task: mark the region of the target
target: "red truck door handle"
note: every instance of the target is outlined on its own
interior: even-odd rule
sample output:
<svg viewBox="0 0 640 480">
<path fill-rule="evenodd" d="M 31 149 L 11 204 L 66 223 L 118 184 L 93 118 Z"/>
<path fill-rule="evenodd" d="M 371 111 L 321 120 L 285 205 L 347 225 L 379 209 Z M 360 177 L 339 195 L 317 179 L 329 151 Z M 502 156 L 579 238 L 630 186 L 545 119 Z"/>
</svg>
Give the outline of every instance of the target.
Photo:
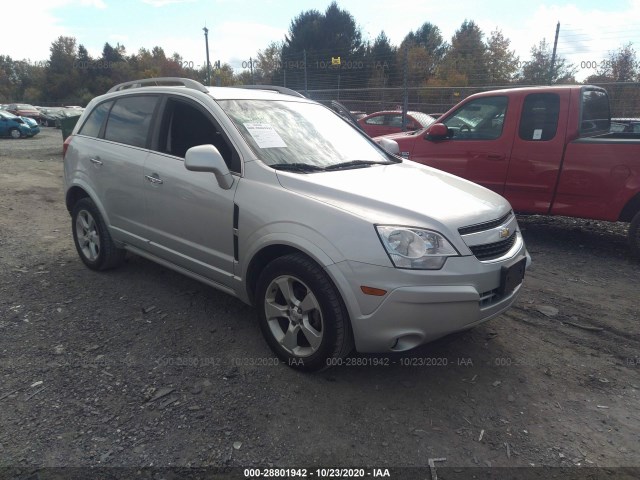
<svg viewBox="0 0 640 480">
<path fill-rule="evenodd" d="M 487 157 L 488 160 L 495 161 L 500 161 L 505 159 L 505 155 L 495 154 L 488 154 Z"/>
</svg>

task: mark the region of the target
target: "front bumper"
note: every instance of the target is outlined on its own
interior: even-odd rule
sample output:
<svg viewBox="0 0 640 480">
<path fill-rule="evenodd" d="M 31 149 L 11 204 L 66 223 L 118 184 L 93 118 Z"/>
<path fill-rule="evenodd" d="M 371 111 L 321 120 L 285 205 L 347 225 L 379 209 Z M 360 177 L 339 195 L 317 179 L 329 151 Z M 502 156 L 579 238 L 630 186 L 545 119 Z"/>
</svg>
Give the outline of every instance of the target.
<svg viewBox="0 0 640 480">
<path fill-rule="evenodd" d="M 405 270 L 346 261 L 329 267 L 330 274 L 342 292 L 350 315 L 356 349 L 361 352 L 384 352 L 405 351 L 457 331 L 465 330 L 493 318 L 506 310 L 515 302 L 522 288 L 522 283 L 508 294 L 501 296 L 497 293 L 500 285 L 501 269 L 506 262 L 480 262 L 473 256 L 449 258 L 442 270 L 432 271 Z M 386 290 L 387 294 L 381 298 L 363 294 L 360 288 L 364 285 Z M 528 267 L 531 258 L 521 240 L 520 247 L 510 259 L 526 256 Z"/>
</svg>

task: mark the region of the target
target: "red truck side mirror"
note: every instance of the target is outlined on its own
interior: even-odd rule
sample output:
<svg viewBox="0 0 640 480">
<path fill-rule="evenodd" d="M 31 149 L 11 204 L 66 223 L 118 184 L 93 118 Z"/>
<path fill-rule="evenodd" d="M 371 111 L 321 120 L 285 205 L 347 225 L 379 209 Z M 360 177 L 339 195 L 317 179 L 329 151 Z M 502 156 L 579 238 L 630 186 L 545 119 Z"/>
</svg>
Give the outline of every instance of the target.
<svg viewBox="0 0 640 480">
<path fill-rule="evenodd" d="M 441 123 L 433 124 L 427 129 L 425 139 L 434 140 L 442 140 L 449 137 L 449 130 L 447 126 Z"/>
</svg>

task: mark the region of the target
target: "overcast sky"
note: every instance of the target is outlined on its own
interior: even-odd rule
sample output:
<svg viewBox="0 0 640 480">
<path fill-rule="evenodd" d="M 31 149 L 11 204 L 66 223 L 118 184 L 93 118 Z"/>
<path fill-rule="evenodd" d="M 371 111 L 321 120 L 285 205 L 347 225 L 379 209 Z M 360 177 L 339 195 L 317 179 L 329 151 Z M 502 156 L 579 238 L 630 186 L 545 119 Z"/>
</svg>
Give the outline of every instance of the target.
<svg viewBox="0 0 640 480">
<path fill-rule="evenodd" d="M 203 26 L 209 27 L 211 59 L 229 63 L 236 69 L 271 42 L 283 39 L 293 18 L 301 12 L 311 9 L 325 10 L 331 1 L 304 0 L 294 1 L 272 0 L 31 0 L 3 2 L 3 40 L 0 44 L 0 54 L 9 55 L 14 59 L 47 60 L 51 42 L 61 35 L 72 36 L 88 48 L 91 55 L 98 57 L 105 42 L 124 44 L 129 55 L 142 47 L 149 49 L 157 45 L 162 47 L 167 55 L 177 52 L 187 61 L 193 61 L 195 66 L 202 65 L 205 59 Z M 447 41 L 465 19 L 474 20 L 487 36 L 495 28 L 501 29 L 522 61 L 528 60 L 531 46 L 545 38 L 552 44 L 557 21 L 562 23 L 558 52 L 578 66 L 587 61 L 600 62 L 610 50 L 614 50 L 631 41 L 636 48 L 640 47 L 640 0 L 582 0 L 578 2 L 547 1 L 523 2 L 496 0 L 457 0 L 453 2 L 414 0 L 400 3 L 389 0 L 341 0 L 337 3 L 352 14 L 367 39 L 374 39 L 382 29 L 396 46 L 405 35 L 427 21 L 437 25 Z M 593 72 L 583 70 L 579 78 Z"/>
</svg>

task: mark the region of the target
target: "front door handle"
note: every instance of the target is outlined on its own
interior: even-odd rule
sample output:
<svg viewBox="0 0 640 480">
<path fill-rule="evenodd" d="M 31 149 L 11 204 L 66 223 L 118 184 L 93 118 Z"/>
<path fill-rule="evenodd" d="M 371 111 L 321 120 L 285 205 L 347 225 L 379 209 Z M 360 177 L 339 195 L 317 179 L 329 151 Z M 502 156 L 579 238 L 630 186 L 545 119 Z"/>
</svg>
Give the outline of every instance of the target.
<svg viewBox="0 0 640 480">
<path fill-rule="evenodd" d="M 145 179 L 150 182 L 154 184 L 163 184 L 163 180 L 159 178 L 158 177 L 155 173 L 151 175 L 145 175 Z"/>
<path fill-rule="evenodd" d="M 91 157 L 90 160 L 90 162 L 98 166 L 103 165 L 103 163 L 100 159 L 100 157 Z"/>
<path fill-rule="evenodd" d="M 500 161 L 505 159 L 506 158 L 505 155 L 495 154 L 488 154 L 487 156 L 488 160 L 495 161 Z"/>
</svg>

